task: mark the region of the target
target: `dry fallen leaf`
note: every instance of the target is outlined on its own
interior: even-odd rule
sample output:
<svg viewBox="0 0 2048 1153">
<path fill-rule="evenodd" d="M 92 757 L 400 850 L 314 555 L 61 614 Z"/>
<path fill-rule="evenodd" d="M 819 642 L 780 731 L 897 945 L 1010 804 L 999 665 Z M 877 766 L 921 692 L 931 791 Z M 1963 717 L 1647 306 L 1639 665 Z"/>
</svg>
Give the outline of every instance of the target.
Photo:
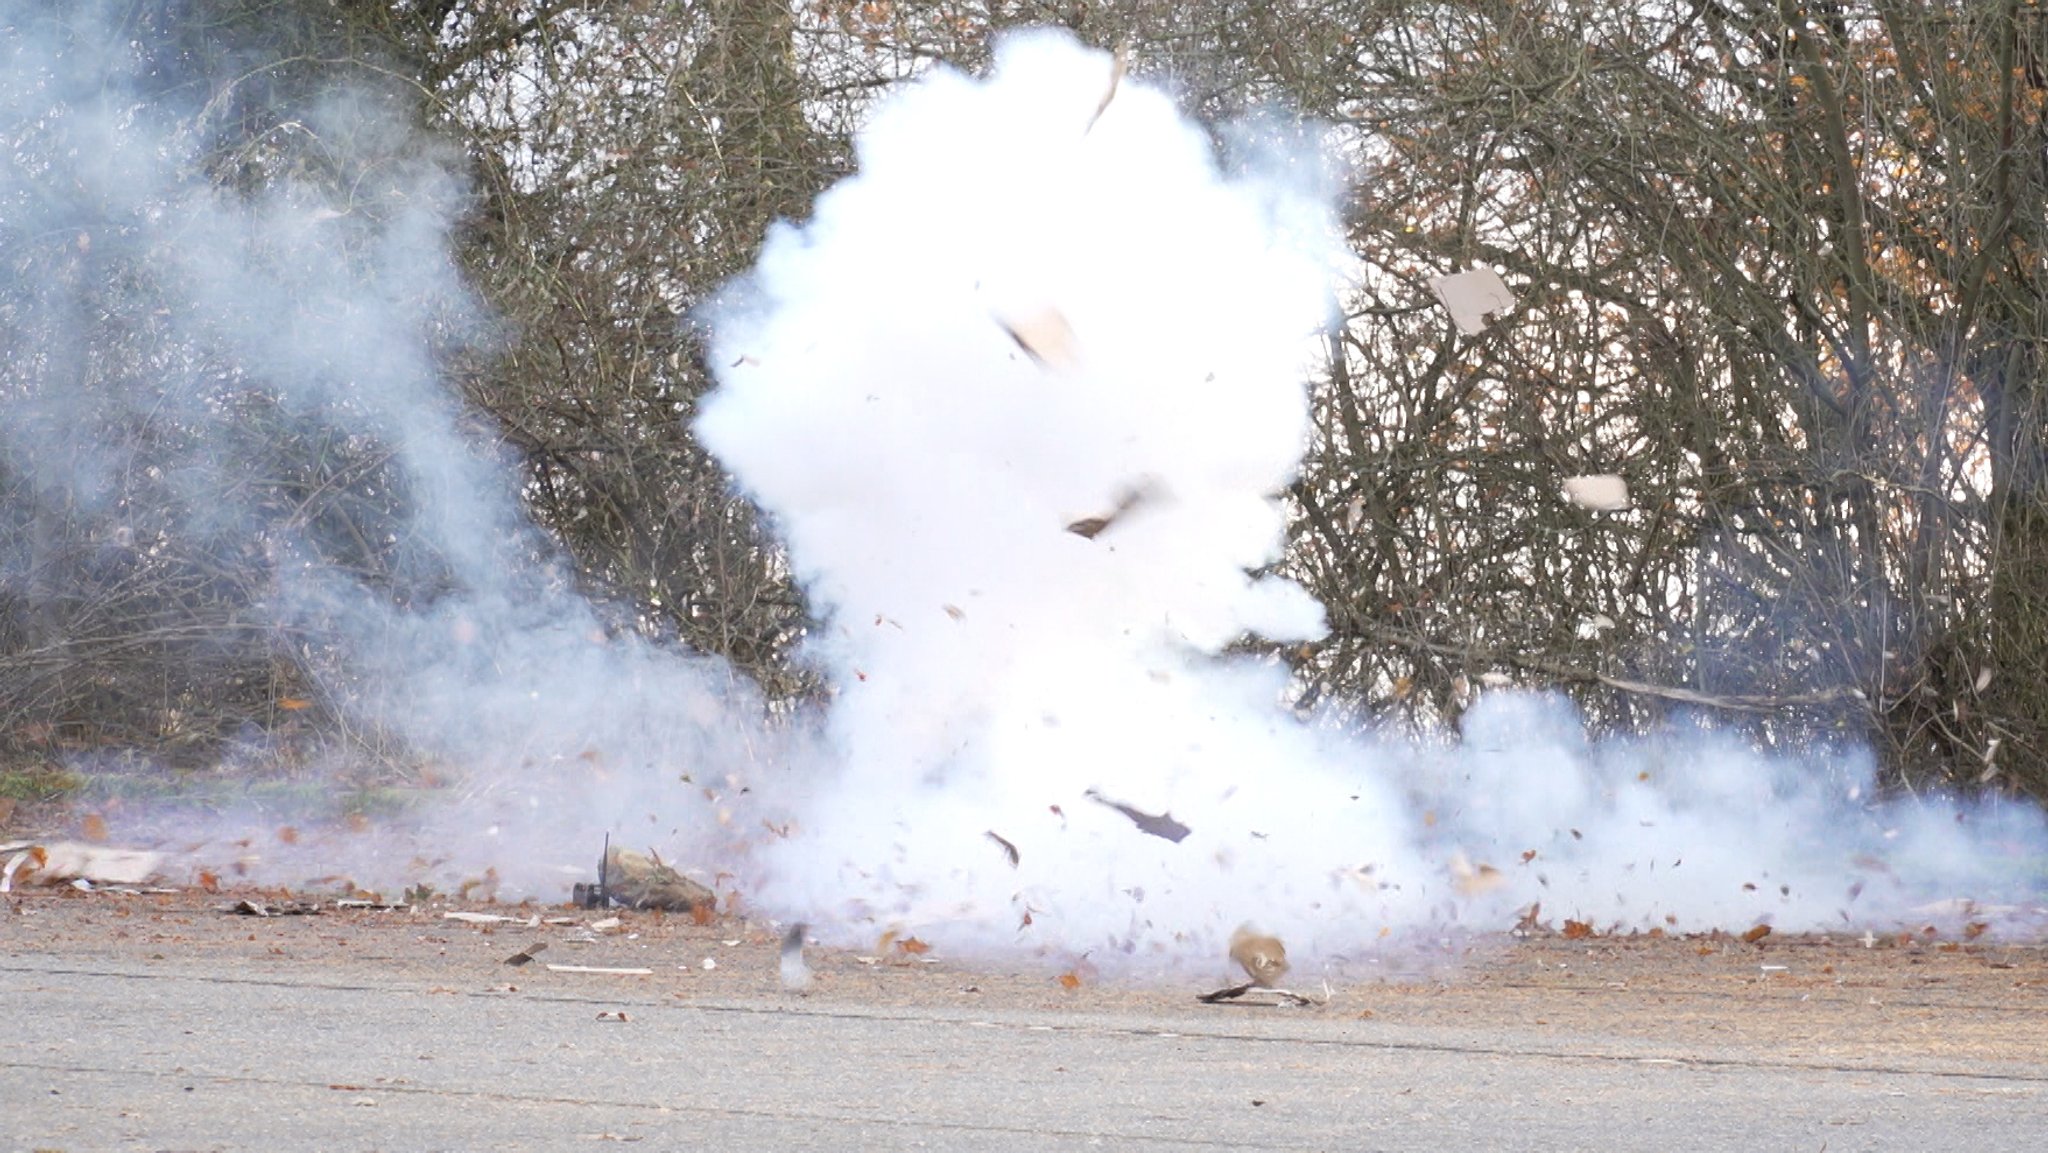
<svg viewBox="0 0 2048 1153">
<path fill-rule="evenodd" d="M 1075 972 L 1070 971 L 1059 975 L 1058 982 L 1063 988 L 1070 992 L 1078 989 L 1082 983 L 1080 978 Z"/>
<path fill-rule="evenodd" d="M 1768 924 L 1758 924 L 1743 934 L 1741 940 L 1747 943 L 1753 944 L 1762 940 L 1771 934 L 1772 930 Z"/>
<path fill-rule="evenodd" d="M 913 936 L 903 938 L 896 942 L 896 946 L 901 952 L 911 955 L 921 955 L 929 953 L 931 948 L 928 944 Z"/>
<path fill-rule="evenodd" d="M 1562 934 L 1565 938 L 1574 940 L 1589 938 L 1595 935 L 1594 930 L 1590 923 L 1568 919 L 1564 923 Z"/>
<path fill-rule="evenodd" d="M 285 697 L 277 700 L 277 707 L 282 710 L 289 711 L 302 711 L 311 707 L 312 703 L 311 699 L 296 697 Z"/>
<path fill-rule="evenodd" d="M 86 841 L 96 843 L 105 843 L 109 837 L 108 823 L 101 814 L 94 812 L 85 815 L 80 824 L 80 837 Z"/>
</svg>

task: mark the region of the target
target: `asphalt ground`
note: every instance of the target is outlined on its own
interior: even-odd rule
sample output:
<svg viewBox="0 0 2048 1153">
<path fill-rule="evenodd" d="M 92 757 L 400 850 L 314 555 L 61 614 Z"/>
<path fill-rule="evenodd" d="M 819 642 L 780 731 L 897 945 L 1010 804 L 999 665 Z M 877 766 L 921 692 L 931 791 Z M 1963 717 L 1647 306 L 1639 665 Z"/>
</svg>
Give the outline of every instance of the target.
<svg viewBox="0 0 2048 1153">
<path fill-rule="evenodd" d="M 1309 1006 L 1202 1004 L 1194 995 L 1221 981 L 1115 982 L 1042 964 L 970 963 L 880 940 L 869 952 L 809 950 L 814 980 L 802 994 L 782 987 L 775 927 L 647 913 L 435 905 L 262 917 L 229 912 L 236 894 L 10 894 L 1 913 L 0 1149 L 183 1150 L 672 1149 L 1514 1149 L 2041 1149 L 2048 1144 L 2048 956 L 2037 943 L 1950 940 L 1915 932 L 1881 938 L 1473 937 L 1339 986 L 1296 980 Z M 537 942 L 548 946 L 520 967 L 505 961 Z M 492 924 L 449 918 L 449 912 L 514 918 Z"/>
</svg>

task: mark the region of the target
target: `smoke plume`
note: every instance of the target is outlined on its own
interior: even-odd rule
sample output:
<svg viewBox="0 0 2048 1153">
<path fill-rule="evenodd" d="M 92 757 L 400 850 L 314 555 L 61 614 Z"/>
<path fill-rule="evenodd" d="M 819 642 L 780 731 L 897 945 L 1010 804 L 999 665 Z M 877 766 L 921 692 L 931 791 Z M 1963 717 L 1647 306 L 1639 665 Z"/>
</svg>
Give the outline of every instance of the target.
<svg viewBox="0 0 2048 1153">
<path fill-rule="evenodd" d="M 759 895 L 818 921 L 898 925 L 974 945 L 1113 959 L 1220 955 L 1234 925 L 1256 922 L 1313 957 L 1355 957 L 1418 928 L 1576 922 L 1598 929 L 1823 928 L 1895 921 L 1926 900 L 1996 892 L 1996 862 L 2041 838 L 2032 811 L 1866 803 L 1868 760 L 1771 761 L 1700 731 L 1595 748 L 1560 701 L 1495 693 L 1471 710 L 1459 745 L 1436 749 L 1348 734 L 1283 710 L 1284 672 L 1230 651 L 1242 637 L 1292 641 L 1321 633 L 1319 608 L 1268 569 L 1282 554 L 1285 489 L 1308 436 L 1307 357 L 1344 263 L 1319 164 L 1267 147 L 1230 172 L 1161 92 L 1119 80 L 1112 58 L 1039 33 L 1006 40 L 986 81 L 943 71 L 884 106 L 860 141 L 860 174 L 826 193 L 809 223 L 771 234 L 754 275 L 731 293 L 717 324 L 722 383 L 697 431 L 774 518 L 825 624 L 809 649 L 837 689 L 826 726 L 830 760 L 789 803 L 794 831 L 759 856 Z"/>
<path fill-rule="evenodd" d="M 1280 575 L 1288 485 L 1311 431 L 1305 384 L 1345 266 L 1324 165 L 1281 147 L 1251 148 L 1229 167 L 1163 93 L 1123 78 L 1110 57 L 1043 32 L 1006 39 L 986 79 L 941 70 L 885 101 L 859 143 L 859 171 L 766 241 L 759 265 L 710 314 L 721 381 L 695 429 L 772 518 L 820 618 L 806 649 L 832 693 L 818 713 L 771 726 L 759 696 L 717 660 L 640 640 L 577 595 L 565 560 L 521 515 L 515 471 L 448 381 L 449 366 L 489 351 L 493 326 L 459 276 L 449 234 L 469 205 L 456 162 L 368 92 L 323 87 L 277 129 L 344 180 L 267 170 L 231 189 L 207 126 L 234 86 L 166 84 L 182 68 L 88 6 L 0 6 L 0 322 L 13 360 L 0 379 L 0 471 L 8 513 L 0 592 L 31 617 L 61 601 L 35 525 L 84 525 L 95 573 L 157 573 L 189 553 L 232 575 L 218 626 L 280 638 L 339 721 L 438 759 L 459 783 L 407 828 L 277 840 L 258 814 L 198 831 L 194 863 L 231 859 L 259 879 L 299 883 L 322 873 L 380 886 L 497 874 L 500 895 L 558 899 L 591 873 L 599 837 L 654 847 L 757 908 L 848 943 L 906 930 L 947 949 L 1141 969 L 1218 961 L 1241 923 L 1281 935 L 1300 966 L 1355 960 L 1421 933 L 1577 921 L 1599 929 L 1889 928 L 1943 918 L 2001 921 L 1996 902 L 2026 900 L 2045 838 L 2033 809 L 1871 801 L 1867 758 L 1768 759 L 1704 731 L 1595 746 L 1561 701 L 1489 692 L 1442 746 L 1379 738 L 1288 709 L 1288 672 L 1238 645 L 1319 636 L 1321 608 Z"/>
</svg>

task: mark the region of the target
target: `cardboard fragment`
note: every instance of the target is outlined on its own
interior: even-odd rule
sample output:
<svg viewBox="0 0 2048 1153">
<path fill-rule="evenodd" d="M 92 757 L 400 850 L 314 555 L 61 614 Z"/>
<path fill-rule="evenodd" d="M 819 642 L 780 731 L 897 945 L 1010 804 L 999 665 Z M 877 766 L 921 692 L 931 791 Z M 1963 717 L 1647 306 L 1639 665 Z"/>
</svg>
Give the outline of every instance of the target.
<svg viewBox="0 0 2048 1153">
<path fill-rule="evenodd" d="M 1450 314 L 1459 331 L 1465 335 L 1478 335 L 1487 329 L 1489 316 L 1496 316 L 1512 309 L 1516 303 L 1515 297 L 1498 275 L 1490 269 L 1480 268 L 1433 279 L 1429 287 Z"/>
</svg>

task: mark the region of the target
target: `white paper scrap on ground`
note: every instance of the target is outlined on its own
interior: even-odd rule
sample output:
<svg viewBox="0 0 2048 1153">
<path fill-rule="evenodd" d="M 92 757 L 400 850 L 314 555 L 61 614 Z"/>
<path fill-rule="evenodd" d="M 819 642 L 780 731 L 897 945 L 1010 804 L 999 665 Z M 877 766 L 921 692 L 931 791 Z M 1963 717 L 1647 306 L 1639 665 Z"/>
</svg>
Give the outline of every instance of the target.
<svg viewBox="0 0 2048 1153">
<path fill-rule="evenodd" d="M 19 842 L 0 846 L 0 854 L 13 853 L 5 868 L 9 891 L 16 879 L 37 884 L 52 885 L 80 879 L 105 885 L 139 885 L 156 876 L 164 859 L 162 852 L 111 848 L 87 843 L 57 841 L 41 843 Z"/>
<path fill-rule="evenodd" d="M 1498 315 L 1512 309 L 1516 303 L 1515 297 L 1498 275 L 1490 269 L 1479 268 L 1434 279 L 1430 283 L 1431 289 L 1451 315 L 1460 332 L 1466 335 L 1477 335 L 1486 329 L 1489 315 Z"/>
</svg>

